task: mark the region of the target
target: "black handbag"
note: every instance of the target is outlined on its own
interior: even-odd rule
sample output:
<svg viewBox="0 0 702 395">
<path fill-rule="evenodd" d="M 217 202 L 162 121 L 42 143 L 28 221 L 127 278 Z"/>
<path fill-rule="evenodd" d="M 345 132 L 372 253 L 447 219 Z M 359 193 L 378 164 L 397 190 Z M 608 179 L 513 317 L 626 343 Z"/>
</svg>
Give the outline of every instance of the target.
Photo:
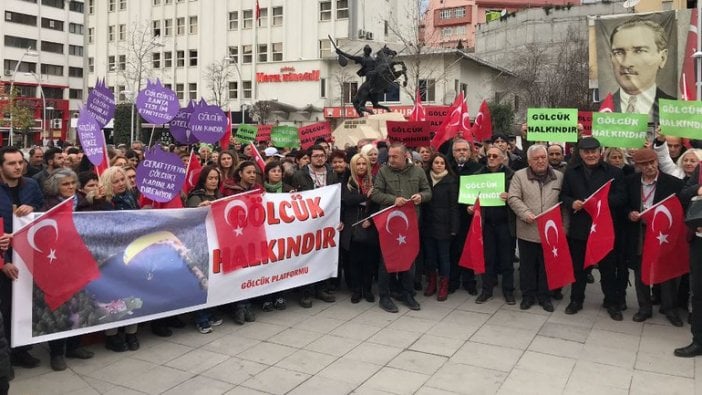
<svg viewBox="0 0 702 395">
<path fill-rule="evenodd" d="M 368 245 L 379 245 L 378 237 L 378 233 L 376 228 L 374 225 L 372 220 L 368 220 L 372 223 L 368 228 L 363 228 L 362 224 L 360 223 L 352 227 L 352 242 Z"/>
</svg>

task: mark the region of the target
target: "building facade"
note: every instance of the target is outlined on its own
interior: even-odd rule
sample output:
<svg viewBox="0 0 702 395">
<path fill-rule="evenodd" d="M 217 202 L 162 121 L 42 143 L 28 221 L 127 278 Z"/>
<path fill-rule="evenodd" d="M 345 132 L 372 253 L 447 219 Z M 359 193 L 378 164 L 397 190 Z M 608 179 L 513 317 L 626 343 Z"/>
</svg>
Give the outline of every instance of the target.
<svg viewBox="0 0 702 395">
<path fill-rule="evenodd" d="M 15 134 L 13 141 L 23 141 L 25 145 L 41 143 L 42 138 L 66 139 L 70 118 L 78 111 L 83 95 L 84 63 L 84 3 L 80 1 L 54 0 L 3 0 L 0 5 L 3 15 L 0 31 L 3 41 L 0 57 L 2 64 L 2 72 L 0 80 L 0 107 L 9 104 L 10 87 L 14 85 L 18 93 L 17 104 L 30 108 L 34 115 L 35 123 L 28 131 Z M 10 128 L 9 113 L 3 111 L 0 132 L 4 142 L 8 141 Z"/>
</svg>

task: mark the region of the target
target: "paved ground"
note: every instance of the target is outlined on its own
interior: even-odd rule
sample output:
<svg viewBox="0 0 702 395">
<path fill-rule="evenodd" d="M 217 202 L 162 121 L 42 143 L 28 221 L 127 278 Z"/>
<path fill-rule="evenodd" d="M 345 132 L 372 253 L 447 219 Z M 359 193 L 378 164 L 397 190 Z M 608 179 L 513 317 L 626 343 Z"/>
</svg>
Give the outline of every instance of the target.
<svg viewBox="0 0 702 395">
<path fill-rule="evenodd" d="M 95 344 L 96 358 L 86 361 L 68 360 L 69 371 L 53 373 L 49 367 L 46 345 L 35 347 L 35 351 L 42 359 L 42 366 L 33 370 L 16 369 L 17 377 L 11 384 L 11 394 L 186 394 L 364 394 L 490 394 L 564 393 L 571 394 L 702 394 L 702 359 L 681 359 L 673 356 L 672 349 L 690 342 L 689 325 L 675 329 L 659 314 L 644 324 L 630 321 L 635 309 L 632 295 L 623 322 L 613 322 L 599 306 L 601 299 L 599 285 L 589 286 L 585 309 L 573 317 L 564 315 L 565 300 L 555 304 L 556 312 L 549 314 L 536 305 L 526 313 L 496 297 L 484 305 L 475 305 L 474 298 L 461 291 L 442 303 L 430 298 L 418 297 L 423 310 L 415 312 L 400 306 L 400 314 L 384 313 L 377 305 L 364 302 L 352 305 L 346 292 L 338 293 L 338 302 L 331 304 L 316 301 L 312 309 L 303 309 L 291 303 L 287 311 L 259 313 L 255 323 L 237 327 L 229 318 L 211 334 L 201 335 L 193 327 L 177 330 L 174 336 L 166 339 L 153 337 L 148 329 L 141 331 L 141 349 L 135 352 L 115 353 Z"/>
</svg>

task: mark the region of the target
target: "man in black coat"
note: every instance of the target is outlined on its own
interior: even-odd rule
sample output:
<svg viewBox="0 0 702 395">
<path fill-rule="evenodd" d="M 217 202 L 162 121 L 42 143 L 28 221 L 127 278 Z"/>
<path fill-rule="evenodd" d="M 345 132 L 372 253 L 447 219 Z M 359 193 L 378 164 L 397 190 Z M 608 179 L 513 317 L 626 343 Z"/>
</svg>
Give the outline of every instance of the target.
<svg viewBox="0 0 702 395">
<path fill-rule="evenodd" d="M 623 197 L 621 192 L 622 172 L 619 168 L 610 165 L 602 160 L 600 141 L 592 137 L 587 137 L 580 140 L 576 154 L 582 159 L 571 165 L 565 170 L 564 177 L 560 198 L 566 208 L 571 212 L 568 237 L 575 277 L 575 282 L 571 288 L 570 304 L 565 309 L 565 314 L 575 314 L 583 308 L 586 284 L 586 272 L 584 268 L 584 263 L 587 241 L 591 233 L 592 220 L 589 214 L 582 209 L 584 201 L 610 180 L 614 180 L 609 193 L 609 204 L 611 213 L 620 210 L 623 204 Z M 628 277 L 628 271 L 625 265 L 618 265 L 613 252 L 611 252 L 598 263 L 601 275 L 601 285 L 604 296 L 604 306 L 612 319 L 619 321 L 623 319 L 621 311 L 622 307 L 625 303 L 625 293 Z"/>
<path fill-rule="evenodd" d="M 682 180 L 659 171 L 656 153 L 651 148 L 637 150 L 632 157 L 639 172 L 626 177 L 624 182 L 625 192 L 625 209 L 627 213 L 628 223 L 627 238 L 625 247 L 627 258 L 635 270 L 635 283 L 639 310 L 633 317 L 634 322 L 642 322 L 652 316 L 651 287 L 642 283 L 641 276 L 641 259 L 645 226 L 640 219 L 640 213 L 673 194 L 679 194 L 684 184 Z M 674 326 L 682 326 L 682 322 L 676 311 L 677 279 L 673 279 L 660 284 L 661 294 L 661 305 L 660 310 Z"/>
</svg>

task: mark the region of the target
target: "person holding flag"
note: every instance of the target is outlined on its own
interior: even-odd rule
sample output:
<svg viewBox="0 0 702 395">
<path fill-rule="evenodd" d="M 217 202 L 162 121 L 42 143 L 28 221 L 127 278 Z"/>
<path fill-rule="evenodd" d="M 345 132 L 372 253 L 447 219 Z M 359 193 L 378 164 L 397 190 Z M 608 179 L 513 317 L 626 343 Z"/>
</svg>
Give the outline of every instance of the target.
<svg viewBox="0 0 702 395">
<path fill-rule="evenodd" d="M 508 200 L 509 205 L 517 216 L 516 233 L 520 255 L 520 285 L 522 293 L 522 300 L 519 308 L 526 311 L 538 301 L 544 310 L 548 312 L 554 311 L 547 284 L 541 240 L 536 222 L 536 216 L 551 208 L 559 202 L 559 195 L 563 179 L 563 174 L 552 169 L 548 163 L 547 150 L 545 146 L 540 144 L 536 144 L 529 147 L 527 151 L 528 167 L 515 172 L 509 189 Z"/>
<path fill-rule="evenodd" d="M 570 302 L 564 313 L 571 315 L 583 309 L 587 279 L 586 268 L 598 263 L 601 276 L 601 285 L 604 296 L 604 306 L 612 319 L 618 321 L 623 319 L 621 311 L 625 301 L 625 291 L 628 279 L 627 267 L 617 267 L 617 261 L 612 251 L 614 236 L 614 227 L 606 227 L 604 221 L 600 221 L 599 216 L 610 216 L 606 224 L 611 224 L 612 216 L 610 210 L 619 210 L 623 205 L 622 193 L 617 193 L 623 179 L 622 170 L 603 161 L 600 142 L 594 137 L 585 137 L 579 142 L 576 154 L 582 159 L 568 167 L 565 172 L 560 197 L 566 209 L 570 211 L 570 225 L 568 235 L 568 242 L 572 258 L 575 281 L 571 288 Z M 603 251 L 604 258 L 598 262 L 586 262 L 586 249 L 591 248 L 590 242 L 594 239 L 608 236 L 612 242 L 609 251 Z M 587 211 L 586 201 L 591 202 L 589 198 L 610 180 L 614 179 L 609 196 L 597 197 L 598 201 L 593 201 L 596 207 L 594 216 Z"/>
<path fill-rule="evenodd" d="M 401 143 L 392 143 L 388 151 L 388 161 L 386 165 L 382 166 L 374 182 L 373 190 L 371 194 L 371 200 L 379 205 L 382 210 L 393 205 L 402 207 L 406 204 L 413 204 L 419 219 L 419 205 L 430 201 L 432 197 L 431 188 L 424 172 L 421 168 L 414 165 L 408 160 L 408 149 Z M 386 268 L 384 260 L 381 260 L 378 273 L 378 290 L 380 298 L 379 304 L 382 309 L 388 312 L 397 313 L 398 309 L 390 297 L 390 275 Z M 414 266 L 408 270 L 397 273 L 402 289 L 402 300 L 411 310 L 420 310 L 420 305 L 414 298 Z"/>
<path fill-rule="evenodd" d="M 645 284 L 642 280 L 642 274 L 641 265 L 644 246 L 644 229 L 646 224 L 642 220 L 642 212 L 665 199 L 671 195 L 680 193 L 684 184 L 682 180 L 659 171 L 656 153 L 650 148 L 638 149 L 632 156 L 638 172 L 624 178 L 625 198 L 625 208 L 628 220 L 626 236 L 628 247 L 626 251 L 628 261 L 635 271 L 635 284 L 639 310 L 633 317 L 634 322 L 642 322 L 652 317 L 651 284 Z M 661 301 L 660 310 L 673 325 L 678 327 L 683 325 L 682 321 L 676 311 L 677 278 L 660 283 Z M 672 226 L 673 219 L 669 212 L 661 215 L 669 216 L 670 226 Z"/>
</svg>

